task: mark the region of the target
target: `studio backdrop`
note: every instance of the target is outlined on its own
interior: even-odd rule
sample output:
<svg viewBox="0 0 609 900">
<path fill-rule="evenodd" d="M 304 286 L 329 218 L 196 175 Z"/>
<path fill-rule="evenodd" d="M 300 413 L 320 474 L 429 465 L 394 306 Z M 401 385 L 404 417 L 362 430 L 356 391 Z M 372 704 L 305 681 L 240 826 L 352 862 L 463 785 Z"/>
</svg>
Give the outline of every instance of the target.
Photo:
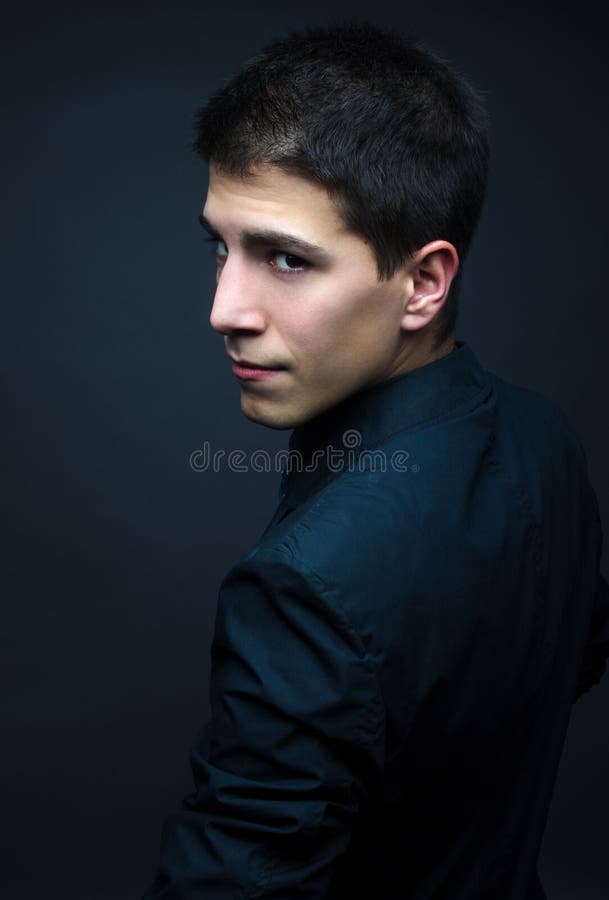
<svg viewBox="0 0 609 900">
<path fill-rule="evenodd" d="M 506 379 L 540 391 L 558 403 L 583 441 L 606 532 L 609 521 L 608 428 L 607 177 L 606 29 L 595 4 L 396 4 L 311 3 L 211 4 L 173 3 L 24 4 L 5 14 L 3 32 L 3 301 L 5 378 L 3 592 L 3 828 L 2 896 L 15 900 L 134 900 L 149 884 L 157 862 L 162 821 L 191 789 L 187 752 L 208 714 L 209 652 L 219 583 L 233 561 L 254 544 L 273 512 L 280 474 L 238 470 L 221 462 L 232 450 L 285 449 L 290 433 L 266 429 L 245 419 L 220 335 L 209 327 L 215 267 L 197 220 L 206 194 L 207 170 L 191 150 L 193 115 L 201 104 L 272 37 L 294 29 L 356 16 L 412 33 L 472 80 L 484 95 L 491 115 L 491 170 L 486 206 L 465 267 L 457 338 L 468 342 L 484 365 Z M 609 677 L 574 708 L 542 850 L 539 869 L 550 900 L 600 900 L 609 894 L 609 770 Z M 218 465 L 192 465 L 219 450 Z"/>
</svg>

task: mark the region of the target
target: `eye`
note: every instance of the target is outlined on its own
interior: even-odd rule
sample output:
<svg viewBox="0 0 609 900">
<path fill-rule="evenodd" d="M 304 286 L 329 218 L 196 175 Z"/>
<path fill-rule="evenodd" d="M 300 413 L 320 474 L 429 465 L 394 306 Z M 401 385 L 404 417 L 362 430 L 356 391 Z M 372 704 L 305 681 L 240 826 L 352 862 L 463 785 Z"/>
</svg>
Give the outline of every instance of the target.
<svg viewBox="0 0 609 900">
<path fill-rule="evenodd" d="M 225 259 L 228 254 L 228 250 L 225 243 L 222 239 L 210 235 L 210 236 L 205 237 L 205 241 L 211 245 L 210 249 L 213 256 L 215 256 L 217 260 L 222 261 Z"/>
<path fill-rule="evenodd" d="M 271 258 L 271 266 L 281 273 L 298 273 L 304 271 L 310 264 L 301 258 L 291 254 L 280 252 L 275 252 Z M 275 264 L 272 260 L 276 260 Z"/>
<path fill-rule="evenodd" d="M 213 241 L 216 245 L 213 251 L 216 257 L 220 259 L 224 259 L 228 254 L 228 250 L 224 240 L 218 239 Z"/>
</svg>

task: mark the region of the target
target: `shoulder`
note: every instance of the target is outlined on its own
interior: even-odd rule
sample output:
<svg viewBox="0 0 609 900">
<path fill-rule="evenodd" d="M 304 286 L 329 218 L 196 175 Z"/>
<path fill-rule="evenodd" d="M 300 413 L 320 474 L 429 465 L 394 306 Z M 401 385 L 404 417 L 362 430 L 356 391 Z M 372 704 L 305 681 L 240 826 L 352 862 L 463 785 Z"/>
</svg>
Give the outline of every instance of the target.
<svg viewBox="0 0 609 900">
<path fill-rule="evenodd" d="M 588 466 L 586 453 L 582 442 L 572 422 L 557 402 L 538 391 L 508 382 L 496 376 L 492 376 L 498 400 L 497 436 L 504 449 L 504 456 L 511 455 L 513 462 L 523 468 L 532 477 L 534 473 L 544 482 L 564 480 L 568 478 L 578 480 L 582 486 L 588 480 Z"/>
<path fill-rule="evenodd" d="M 581 441 L 571 421 L 557 402 L 537 390 L 515 384 L 491 374 L 493 385 L 502 407 L 521 428 L 526 428 L 530 433 L 562 441 L 583 458 L 585 455 Z"/>
<path fill-rule="evenodd" d="M 280 552 L 294 561 L 311 566 L 328 585 L 335 581 L 337 570 L 343 580 L 348 568 L 353 571 L 368 567 L 374 560 L 378 565 L 380 548 L 384 548 L 385 558 L 391 553 L 392 546 L 404 532 L 404 526 L 423 514 L 408 481 L 418 477 L 405 466 L 403 472 L 392 468 L 387 448 L 376 451 L 382 455 L 382 462 L 369 459 L 364 469 L 346 472 L 339 475 L 293 512 L 271 536 L 271 541 L 264 544 L 264 552 Z"/>
<path fill-rule="evenodd" d="M 417 476 L 406 472 L 397 481 L 385 471 L 346 472 L 333 480 L 268 533 L 240 564 L 264 573 L 266 578 L 299 591 L 309 604 L 323 612 L 329 622 L 345 634 L 360 653 L 375 656 L 373 649 L 380 634 L 391 631 L 396 609 L 403 608 L 409 595 L 409 582 L 414 583 L 428 563 L 424 557 L 424 529 L 417 525 L 425 514 L 407 483 L 407 478 Z"/>
<path fill-rule="evenodd" d="M 252 627 L 259 628 L 263 618 L 275 620 L 282 629 L 286 624 L 295 629 L 320 633 L 327 628 L 341 634 L 353 653 L 365 658 L 366 647 L 351 613 L 344 601 L 346 584 L 364 562 L 362 553 L 371 549 L 362 529 L 346 527 L 359 519 L 358 509 L 372 537 L 372 508 L 378 505 L 378 493 L 350 490 L 340 477 L 324 489 L 310 502 L 303 504 L 279 527 L 273 529 L 247 553 L 237 560 L 225 576 L 220 586 L 219 611 L 230 606 L 240 607 L 239 617 L 243 617 L 249 608 L 258 621 L 252 621 Z"/>
</svg>

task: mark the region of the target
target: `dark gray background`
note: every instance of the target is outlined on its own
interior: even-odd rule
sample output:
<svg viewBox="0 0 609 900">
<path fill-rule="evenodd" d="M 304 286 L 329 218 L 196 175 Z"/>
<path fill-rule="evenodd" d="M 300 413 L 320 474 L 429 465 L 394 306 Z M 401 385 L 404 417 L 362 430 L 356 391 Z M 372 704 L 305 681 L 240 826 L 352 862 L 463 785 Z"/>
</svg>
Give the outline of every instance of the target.
<svg viewBox="0 0 609 900">
<path fill-rule="evenodd" d="M 162 820 L 189 789 L 188 748 L 207 714 L 208 654 L 219 582 L 231 563 L 256 540 L 273 511 L 278 475 L 191 470 L 188 455 L 208 441 L 212 449 L 285 448 L 289 432 L 271 432 L 244 419 L 221 339 L 209 326 L 214 270 L 196 220 L 206 193 L 206 167 L 190 153 L 192 115 L 199 104 L 270 37 L 296 27 L 357 14 L 411 31 L 464 72 L 486 93 L 492 116 L 492 167 L 487 203 L 466 272 L 458 338 L 466 340 L 487 367 L 512 381 L 540 390 L 558 402 L 583 440 L 607 531 L 609 500 L 607 453 L 608 316 L 606 283 L 607 133 L 605 24 L 588 1 L 565 6 L 430 3 L 397 6 L 377 1 L 370 10 L 350 3 L 188 4 L 31 4 L 4 16 L 3 207 L 6 348 L 1 358 L 9 393 L 2 446 L 7 479 L 2 660 L 7 697 L 2 719 L 4 762 L 2 895 L 17 900 L 125 900 L 138 897 L 154 875 Z M 609 894 L 609 773 L 608 678 L 574 710 L 541 856 L 541 872 L 551 900 L 599 900 Z"/>
</svg>

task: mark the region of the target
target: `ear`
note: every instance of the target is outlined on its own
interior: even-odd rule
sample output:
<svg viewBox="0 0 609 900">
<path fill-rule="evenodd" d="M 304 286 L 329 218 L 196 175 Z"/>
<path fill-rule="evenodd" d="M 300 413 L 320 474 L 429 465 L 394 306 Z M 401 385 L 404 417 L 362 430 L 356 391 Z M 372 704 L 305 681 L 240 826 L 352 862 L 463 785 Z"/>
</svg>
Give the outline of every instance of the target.
<svg viewBox="0 0 609 900">
<path fill-rule="evenodd" d="M 438 314 L 445 302 L 452 282 L 459 268 L 459 257 L 454 245 L 446 241 L 440 240 L 427 243 L 412 256 L 408 265 L 408 288 L 400 326 L 406 331 L 416 331 L 428 325 Z"/>
</svg>

